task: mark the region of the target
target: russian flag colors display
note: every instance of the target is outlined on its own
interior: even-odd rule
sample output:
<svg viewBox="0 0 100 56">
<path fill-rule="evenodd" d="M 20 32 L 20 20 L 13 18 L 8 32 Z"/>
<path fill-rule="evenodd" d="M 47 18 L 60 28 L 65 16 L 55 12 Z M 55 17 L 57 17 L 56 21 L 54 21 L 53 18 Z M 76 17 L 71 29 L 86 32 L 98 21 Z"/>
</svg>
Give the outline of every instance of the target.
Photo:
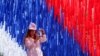
<svg viewBox="0 0 100 56">
<path fill-rule="evenodd" d="M 21 56 L 25 56 L 26 54 L 25 47 L 23 41 L 23 40 L 28 29 L 29 23 L 32 22 L 36 23 L 37 27 L 37 31 L 38 30 L 41 28 L 42 28 L 46 31 L 47 39 L 48 39 L 47 42 L 43 43 L 42 46 L 43 55 L 46 56 L 100 56 L 100 1 L 98 0 L 8 0 L 0 0 L 0 34 L 0 45 L 3 45 L 1 46 L 0 47 L 1 53 L 6 54 L 3 56 L 7 56 L 8 53 L 13 53 L 8 55 L 11 56 L 16 56 L 16 55 L 13 54 L 19 54 L 18 53 L 22 54 L 17 56 Z M 8 46 L 12 45 L 13 46 L 8 48 L 6 45 L 8 42 Z M 3 39 L 5 39 L 5 41 L 1 41 Z M 9 50 L 12 49 L 13 49 L 13 51 Z M 1 27 L 6 26 L 3 28 Z M 8 33 L 8 36 L 4 36 L 7 35 Z M 6 47 L 7 49 L 7 50 L 5 49 Z M 19 50 L 21 52 L 18 52 Z M 12 40 L 15 39 L 17 40 Z M 17 49 L 18 51 L 16 51 Z M 3 33 L 5 34 L 2 34 Z M 14 50 L 14 53 L 13 52 Z"/>
</svg>

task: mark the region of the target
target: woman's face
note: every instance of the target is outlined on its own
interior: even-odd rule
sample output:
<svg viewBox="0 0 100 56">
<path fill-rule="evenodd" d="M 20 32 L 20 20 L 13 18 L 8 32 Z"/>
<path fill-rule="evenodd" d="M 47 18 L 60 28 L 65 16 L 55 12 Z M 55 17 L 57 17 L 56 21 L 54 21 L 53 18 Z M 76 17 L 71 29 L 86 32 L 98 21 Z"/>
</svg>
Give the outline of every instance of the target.
<svg viewBox="0 0 100 56">
<path fill-rule="evenodd" d="M 33 35 L 36 34 L 36 30 L 31 30 L 30 33 L 31 36 L 35 36 Z"/>
</svg>

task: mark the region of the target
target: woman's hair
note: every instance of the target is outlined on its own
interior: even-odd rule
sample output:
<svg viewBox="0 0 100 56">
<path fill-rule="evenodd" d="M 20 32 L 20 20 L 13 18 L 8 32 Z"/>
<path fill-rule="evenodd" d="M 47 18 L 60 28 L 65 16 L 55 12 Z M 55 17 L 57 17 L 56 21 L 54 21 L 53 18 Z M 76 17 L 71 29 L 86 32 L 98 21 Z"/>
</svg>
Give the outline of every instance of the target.
<svg viewBox="0 0 100 56">
<path fill-rule="evenodd" d="M 39 36 L 37 36 L 37 31 L 35 30 L 28 30 L 25 37 L 27 38 L 31 38 L 35 39 Z M 31 37 L 31 32 L 34 31 L 33 35 Z"/>
<path fill-rule="evenodd" d="M 31 30 L 27 29 L 29 30 L 27 31 L 25 36 L 23 40 L 24 45 L 25 43 L 26 38 L 32 38 L 36 41 L 35 42 L 40 38 L 37 36 L 37 31 L 35 30 Z M 31 31 L 35 31 L 32 37 L 32 35 L 31 35 Z"/>
</svg>

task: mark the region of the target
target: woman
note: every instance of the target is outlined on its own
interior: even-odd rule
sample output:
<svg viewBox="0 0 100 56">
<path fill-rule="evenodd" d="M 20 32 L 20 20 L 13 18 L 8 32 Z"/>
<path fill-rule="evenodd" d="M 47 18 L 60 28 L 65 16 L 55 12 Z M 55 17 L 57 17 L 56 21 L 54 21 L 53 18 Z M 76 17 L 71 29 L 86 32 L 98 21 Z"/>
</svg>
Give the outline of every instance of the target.
<svg viewBox="0 0 100 56">
<path fill-rule="evenodd" d="M 26 48 L 27 48 L 27 56 L 43 56 L 43 54 L 41 48 L 41 43 L 45 42 L 47 39 L 46 40 L 46 35 L 44 31 L 45 30 L 40 30 L 40 31 L 42 35 L 40 36 L 38 35 L 36 29 L 36 25 L 34 23 L 30 23 L 28 31 L 26 36 L 24 40 Z"/>
</svg>

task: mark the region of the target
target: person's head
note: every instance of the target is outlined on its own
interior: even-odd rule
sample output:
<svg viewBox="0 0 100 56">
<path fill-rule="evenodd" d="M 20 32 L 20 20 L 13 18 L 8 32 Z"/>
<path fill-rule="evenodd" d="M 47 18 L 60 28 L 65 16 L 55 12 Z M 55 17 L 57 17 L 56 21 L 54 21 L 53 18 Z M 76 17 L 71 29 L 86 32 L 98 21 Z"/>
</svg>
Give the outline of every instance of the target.
<svg viewBox="0 0 100 56">
<path fill-rule="evenodd" d="M 37 38 L 36 34 L 37 36 L 37 32 L 36 29 L 37 31 L 36 24 L 31 22 L 28 29 L 26 37 L 32 38 L 35 39 Z"/>
<path fill-rule="evenodd" d="M 30 30 L 28 29 L 26 37 L 30 37 L 30 38 L 35 36 L 37 32 L 35 31 L 37 30 Z"/>
</svg>

